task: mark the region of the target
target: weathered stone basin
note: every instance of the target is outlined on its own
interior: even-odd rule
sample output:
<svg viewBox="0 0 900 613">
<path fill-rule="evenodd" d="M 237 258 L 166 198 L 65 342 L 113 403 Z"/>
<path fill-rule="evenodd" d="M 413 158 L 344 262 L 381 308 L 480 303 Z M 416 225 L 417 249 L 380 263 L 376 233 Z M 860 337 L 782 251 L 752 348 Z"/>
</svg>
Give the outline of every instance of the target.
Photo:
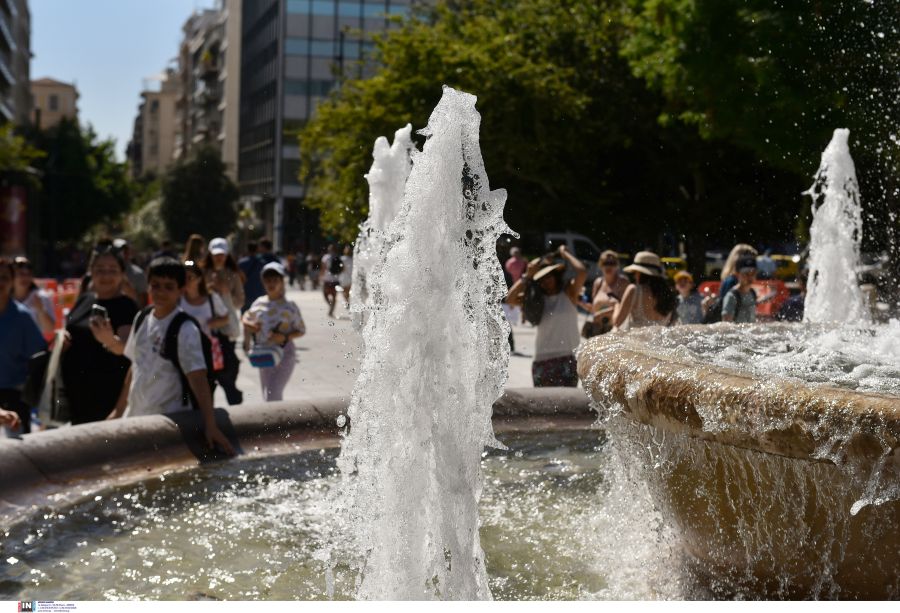
<svg viewBox="0 0 900 613">
<path fill-rule="evenodd" d="M 648 483 L 654 500 L 679 532 L 690 563 L 706 578 L 714 595 L 795 598 L 895 598 L 900 596 L 900 512 L 897 452 L 900 447 L 900 398 L 890 395 L 856 391 L 784 376 L 769 376 L 711 364 L 686 347 L 695 339 L 729 329 L 748 328 L 725 324 L 636 331 L 597 337 L 580 348 L 578 370 L 590 395 L 610 415 L 607 431 Z M 797 328 L 788 324 L 765 327 L 765 334 L 790 336 Z"/>
</svg>

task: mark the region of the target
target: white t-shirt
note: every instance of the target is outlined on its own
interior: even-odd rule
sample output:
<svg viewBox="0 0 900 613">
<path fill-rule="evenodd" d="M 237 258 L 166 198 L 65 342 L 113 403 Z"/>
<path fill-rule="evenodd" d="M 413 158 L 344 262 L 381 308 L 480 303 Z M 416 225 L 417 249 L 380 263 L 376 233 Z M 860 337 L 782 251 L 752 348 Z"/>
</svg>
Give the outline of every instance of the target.
<svg viewBox="0 0 900 613">
<path fill-rule="evenodd" d="M 211 330 L 208 321 L 214 317 L 220 317 L 229 314 L 221 297 L 214 293 L 211 295 L 215 313 L 211 312 L 209 297 L 206 297 L 201 305 L 197 306 L 191 305 L 183 295 L 179 300 L 179 306 L 183 311 L 192 316 L 200 323 L 201 329 L 207 336 L 211 336 Z"/>
<path fill-rule="evenodd" d="M 344 287 L 350 286 L 352 282 L 352 272 L 353 260 L 352 256 L 348 256 L 341 256 L 341 260 L 344 266 L 343 270 L 338 280 L 340 285 Z"/>
<path fill-rule="evenodd" d="M 127 407 L 124 413 L 124 417 L 170 413 L 190 409 L 190 401 L 187 406 L 182 404 L 182 385 L 178 372 L 173 363 L 162 355 L 166 332 L 171 321 L 180 309 L 176 309 L 164 319 L 157 319 L 151 311 L 137 331 L 133 328 L 126 343 L 124 355 L 132 361 L 132 378 Z M 190 321 L 183 323 L 178 335 L 178 359 L 185 374 L 206 368 L 200 337 L 200 330 Z"/>
</svg>

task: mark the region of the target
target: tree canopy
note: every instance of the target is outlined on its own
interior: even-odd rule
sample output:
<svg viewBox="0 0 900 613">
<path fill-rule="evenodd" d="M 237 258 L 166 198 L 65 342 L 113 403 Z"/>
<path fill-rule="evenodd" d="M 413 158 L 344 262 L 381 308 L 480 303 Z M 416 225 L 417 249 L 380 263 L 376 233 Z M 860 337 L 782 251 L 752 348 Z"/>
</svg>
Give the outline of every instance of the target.
<svg viewBox="0 0 900 613">
<path fill-rule="evenodd" d="M 159 206 L 159 214 L 171 239 L 177 242 L 185 242 L 191 234 L 198 233 L 208 238 L 227 235 L 235 229 L 238 213 L 236 206 L 240 194 L 238 188 L 226 173 L 226 167 L 218 150 L 213 145 L 197 148 L 188 159 L 177 161 L 168 168 L 161 180 L 161 202 Z"/>
<path fill-rule="evenodd" d="M 368 188 L 363 176 L 371 164 L 371 149 L 378 135 L 390 135 L 408 121 L 420 130 L 440 96 L 443 83 L 476 95 L 482 116 L 481 147 L 491 185 L 509 190 L 505 218 L 515 230 L 568 230 L 584 232 L 602 244 L 656 245 L 663 230 L 689 236 L 701 254 L 707 240 L 790 240 L 803 186 L 796 174 L 760 160 L 749 149 L 727 141 L 705 142 L 695 128 L 678 121 L 663 125 L 658 121 L 667 104 L 665 96 L 649 89 L 620 54 L 623 39 L 631 34 L 621 21 L 621 6 L 617 1 L 559 0 L 469 0 L 437 3 L 429 13 L 403 21 L 399 28 L 376 38 L 376 75 L 368 80 L 348 79 L 321 105 L 301 134 L 302 177 L 307 183 L 307 204 L 320 210 L 323 228 L 351 241 L 367 212 Z"/>
</svg>

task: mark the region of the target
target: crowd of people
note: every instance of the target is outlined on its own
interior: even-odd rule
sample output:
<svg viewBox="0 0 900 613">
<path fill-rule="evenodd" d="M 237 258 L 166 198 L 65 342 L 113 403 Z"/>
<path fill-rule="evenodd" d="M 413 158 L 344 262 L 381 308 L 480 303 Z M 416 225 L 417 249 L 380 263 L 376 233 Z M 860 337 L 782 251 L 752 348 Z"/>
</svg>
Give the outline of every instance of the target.
<svg viewBox="0 0 900 613">
<path fill-rule="evenodd" d="M 523 320 L 536 326 L 536 335 L 532 377 L 535 386 L 577 386 L 578 379 L 574 354 L 582 339 L 606 333 L 639 328 L 705 324 L 720 322 L 757 323 L 757 305 L 775 298 L 774 290 L 758 297 L 754 288 L 760 268 L 775 264 L 767 253 L 761 257 L 751 245 L 739 244 L 732 249 L 721 273 L 721 283 L 716 293 L 703 296 L 699 293 L 691 273 L 685 270 L 677 272 L 671 282 L 658 255 L 649 251 L 638 252 L 630 265 L 620 268 L 619 253 L 610 250 L 602 252 L 597 263 L 600 274 L 589 289 L 589 295 L 581 296 L 587 275 L 585 264 L 561 245 L 556 251 L 530 261 L 522 258 L 519 248 L 512 248 L 503 266 L 509 292 L 504 301 L 508 317 L 512 311 L 509 307 L 520 307 Z M 799 294 L 784 302 L 773 318 L 777 321 L 803 321 L 807 270 L 798 273 Z M 579 332 L 579 308 L 587 315 Z M 764 276 L 771 279 L 770 266 Z"/>
<path fill-rule="evenodd" d="M 237 383 L 242 362 L 236 348 L 241 337 L 248 363 L 258 369 L 263 401 L 280 401 L 297 363 L 294 341 L 307 331 L 300 309 L 286 297 L 287 288 L 321 290 L 332 318 L 342 293 L 344 307 L 349 308 L 353 261 L 351 246 L 330 245 L 324 255 L 275 253 L 269 239 L 247 243 L 246 254 L 237 260 L 226 238 L 205 239 L 196 233 L 189 238 L 183 253 L 175 253 L 170 241 L 162 241 L 158 250 L 141 261 L 125 239 L 102 239 L 93 247 L 77 299 L 63 322 L 58 322 L 53 298 L 36 284 L 33 264 L 25 258 L 0 259 L 0 423 L 13 431 L 30 432 L 34 405 L 24 401 L 22 391 L 32 378 L 46 377 L 48 337 L 62 344 L 57 393 L 64 389 L 67 421 L 76 424 L 195 408 L 205 415 L 208 443 L 232 451 L 212 416 L 213 391 L 220 385 L 229 404 L 241 404 L 246 398 Z M 689 271 L 679 271 L 671 282 L 657 254 L 642 250 L 622 269 L 617 252 L 603 251 L 597 264 L 602 273 L 587 287 L 587 267 L 564 246 L 530 262 L 514 247 L 503 264 L 508 287 L 504 308 L 510 318 L 521 311 L 523 319 L 537 327 L 531 377 L 535 386 L 577 386 L 575 351 L 582 339 L 616 330 L 722 322 L 755 323 L 758 303 L 771 299 L 771 295 L 757 296 L 753 286 L 769 254 L 760 256 L 751 245 L 737 244 L 725 262 L 717 295 L 700 295 Z M 775 320 L 802 321 L 806 272 L 798 274 L 800 294 L 784 302 Z M 63 336 L 53 334 L 62 324 Z"/>
</svg>

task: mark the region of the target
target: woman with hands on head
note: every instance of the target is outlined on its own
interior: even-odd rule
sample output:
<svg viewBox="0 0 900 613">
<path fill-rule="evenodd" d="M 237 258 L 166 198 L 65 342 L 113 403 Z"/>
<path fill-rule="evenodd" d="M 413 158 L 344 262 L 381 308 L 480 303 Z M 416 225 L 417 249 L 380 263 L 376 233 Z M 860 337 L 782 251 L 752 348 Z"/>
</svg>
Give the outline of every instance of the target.
<svg viewBox="0 0 900 613">
<path fill-rule="evenodd" d="M 281 263 L 273 262 L 266 265 L 262 271 L 262 281 L 267 294 L 256 299 L 242 317 L 246 335 L 256 335 L 258 345 L 280 345 L 283 349 L 282 359 L 278 365 L 259 369 L 263 397 L 266 402 L 282 400 L 284 388 L 289 380 L 295 366 L 295 347 L 292 340 L 305 335 L 305 325 L 298 307 L 285 297 L 285 281 L 286 273 Z"/>
<path fill-rule="evenodd" d="M 566 262 L 558 264 L 549 264 L 545 258 L 538 258 L 529 263 L 523 276 L 511 286 L 506 301 L 513 306 L 523 306 L 527 283 L 538 283 L 545 297 L 543 314 L 537 327 L 532 375 L 535 387 L 576 387 L 578 380 L 574 352 L 580 341 L 577 312 L 577 299 L 587 277 L 587 271 L 583 263 L 572 255 L 564 245 L 559 247 L 558 253 Z M 564 275 L 567 264 L 575 273 L 575 278 L 566 282 Z"/>
</svg>

